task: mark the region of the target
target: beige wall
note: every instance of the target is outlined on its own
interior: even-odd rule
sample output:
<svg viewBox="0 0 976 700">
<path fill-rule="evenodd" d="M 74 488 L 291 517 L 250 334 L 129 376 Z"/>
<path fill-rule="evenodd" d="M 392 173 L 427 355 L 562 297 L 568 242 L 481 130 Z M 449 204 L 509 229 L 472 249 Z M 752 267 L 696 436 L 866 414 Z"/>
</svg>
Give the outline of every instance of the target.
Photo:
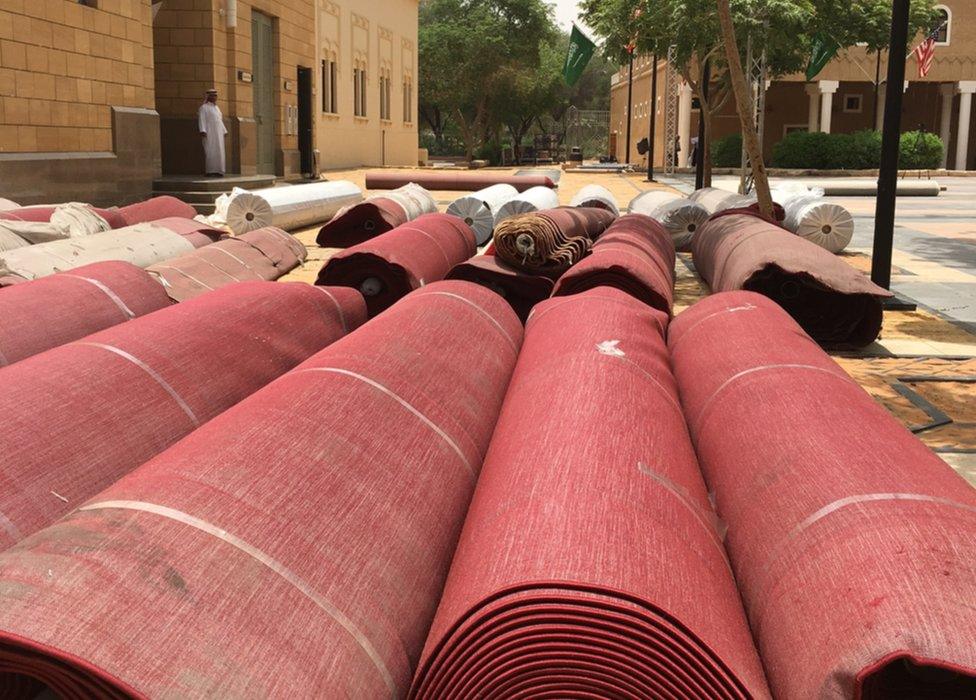
<svg viewBox="0 0 976 700">
<path fill-rule="evenodd" d="M 237 0 L 237 27 L 227 27 L 226 2 L 219 0 L 166 0 L 155 22 L 157 107 L 162 120 L 163 166 L 168 173 L 203 173 L 202 153 L 195 124 L 196 114 L 207 88 L 216 87 L 220 94 L 219 103 L 229 130 L 227 143 L 228 171 L 250 174 L 255 173 L 256 151 L 252 84 L 242 79 L 239 72 L 252 73 L 252 14 L 256 9 L 272 18 L 274 27 L 275 82 L 275 106 L 276 174 L 284 176 L 298 175 L 300 170 L 296 129 L 288 116 L 297 105 L 297 69 L 299 65 L 315 69 L 313 0 Z"/>
<path fill-rule="evenodd" d="M 322 168 L 338 168 L 365 165 L 415 165 L 417 161 L 418 138 L 417 117 L 417 0 L 317 0 L 317 35 L 318 57 L 316 64 L 316 142 Z M 323 112 L 321 61 L 330 57 L 337 58 L 337 109 L 335 114 Z M 365 67 L 367 76 L 367 108 L 365 117 L 354 116 L 353 70 L 355 66 Z M 390 77 L 390 120 L 380 120 L 380 74 Z M 412 85 L 409 109 L 405 114 L 404 82 Z"/>
<path fill-rule="evenodd" d="M 112 107 L 149 108 L 154 107 L 153 62 L 150 0 L 99 0 L 97 9 L 65 0 L 3 0 L 0 4 L 0 153 L 60 152 L 105 152 L 113 150 Z"/>
</svg>

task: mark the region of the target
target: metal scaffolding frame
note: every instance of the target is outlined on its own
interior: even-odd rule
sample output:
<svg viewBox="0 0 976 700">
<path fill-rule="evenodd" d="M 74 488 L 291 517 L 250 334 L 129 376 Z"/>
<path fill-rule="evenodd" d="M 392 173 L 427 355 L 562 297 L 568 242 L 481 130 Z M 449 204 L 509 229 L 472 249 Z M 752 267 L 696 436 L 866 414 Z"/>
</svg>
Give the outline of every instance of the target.
<svg viewBox="0 0 976 700">
<path fill-rule="evenodd" d="M 747 37 L 746 65 L 747 77 L 751 91 L 754 110 L 753 120 L 757 130 L 760 146 L 764 145 L 766 91 L 768 79 L 767 57 L 765 47 L 765 41 L 762 42 L 764 48 L 759 56 L 754 56 L 752 36 Z M 754 180 L 752 169 L 743 140 L 743 147 L 741 155 L 740 183 L 739 188 L 740 194 L 748 194 L 752 191 Z M 763 26 L 765 35 L 768 24 Z"/>
<path fill-rule="evenodd" d="M 664 103 L 665 107 L 664 148 L 665 157 L 664 162 L 664 174 L 674 176 L 678 164 L 678 155 L 675 150 L 678 128 L 678 118 L 679 76 L 675 67 L 677 51 L 676 45 L 668 48 L 666 66 Z"/>
</svg>

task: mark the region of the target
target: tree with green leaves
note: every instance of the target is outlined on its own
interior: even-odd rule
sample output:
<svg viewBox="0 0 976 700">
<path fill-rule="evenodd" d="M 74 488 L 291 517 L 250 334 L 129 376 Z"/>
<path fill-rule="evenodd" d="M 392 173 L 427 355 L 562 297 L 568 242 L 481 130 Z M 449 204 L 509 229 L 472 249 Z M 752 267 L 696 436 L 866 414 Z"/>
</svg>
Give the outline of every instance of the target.
<svg viewBox="0 0 976 700">
<path fill-rule="evenodd" d="M 421 0 L 419 16 L 420 114 L 441 141 L 449 122 L 453 121 L 462 136 L 468 161 L 503 120 L 498 106 L 515 90 L 532 91 L 525 77 L 538 71 L 542 61 L 541 48 L 552 32 L 551 8 L 541 0 Z"/>
<path fill-rule="evenodd" d="M 842 49 L 864 41 L 871 52 L 887 47 L 892 5 L 885 0 L 583 0 L 582 7 L 586 21 L 604 41 L 605 51 L 621 63 L 625 61 L 624 47 L 633 40 L 639 52 L 666 55 L 669 46 L 675 46 L 677 69 L 704 106 L 701 112 L 707 141 L 711 142 L 712 118 L 733 92 L 738 94 L 737 107 L 743 127 L 743 133 L 754 171 L 764 169 L 758 138 L 750 139 L 748 132 L 752 123 L 751 94 L 746 82 L 742 53 L 750 36 L 754 46 L 765 49 L 768 69 L 772 77 L 798 72 L 806 65 L 814 39 L 819 35 L 831 37 Z M 934 0 L 916 0 L 912 4 L 912 32 L 932 28 Z M 708 100 L 704 95 L 703 77 L 706 61 L 711 65 Z M 769 202 L 767 183 L 756 182 L 760 200 Z M 710 180 L 710 148 L 703 150 L 707 184 Z M 724 32 L 720 6 L 727 14 Z"/>
</svg>

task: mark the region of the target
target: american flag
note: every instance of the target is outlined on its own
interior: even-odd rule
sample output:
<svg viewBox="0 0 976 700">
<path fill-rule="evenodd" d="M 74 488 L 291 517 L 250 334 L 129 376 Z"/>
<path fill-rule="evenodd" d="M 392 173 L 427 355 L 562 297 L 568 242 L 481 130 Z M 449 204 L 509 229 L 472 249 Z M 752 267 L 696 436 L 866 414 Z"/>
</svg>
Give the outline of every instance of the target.
<svg viewBox="0 0 976 700">
<path fill-rule="evenodd" d="M 919 78 L 924 78 L 931 69 L 935 53 L 937 39 L 946 23 L 942 23 L 931 32 L 928 36 L 913 52 L 918 62 L 918 70 Z"/>
</svg>

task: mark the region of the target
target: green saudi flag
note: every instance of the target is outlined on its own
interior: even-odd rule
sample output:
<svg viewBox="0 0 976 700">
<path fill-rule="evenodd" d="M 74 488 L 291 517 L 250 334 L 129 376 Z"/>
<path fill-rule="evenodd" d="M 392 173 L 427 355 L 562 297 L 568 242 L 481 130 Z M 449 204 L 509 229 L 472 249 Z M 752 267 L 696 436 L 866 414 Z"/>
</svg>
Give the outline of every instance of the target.
<svg viewBox="0 0 976 700">
<path fill-rule="evenodd" d="M 830 37 L 822 33 L 819 33 L 814 36 L 811 49 L 811 55 L 806 70 L 806 81 L 812 81 L 836 55 L 840 47 L 838 43 Z"/>
<path fill-rule="evenodd" d="M 577 82 L 594 53 L 596 47 L 594 42 L 588 37 L 574 24 L 572 29 L 566 61 L 564 65 L 563 74 L 566 83 L 571 86 Z"/>
</svg>

